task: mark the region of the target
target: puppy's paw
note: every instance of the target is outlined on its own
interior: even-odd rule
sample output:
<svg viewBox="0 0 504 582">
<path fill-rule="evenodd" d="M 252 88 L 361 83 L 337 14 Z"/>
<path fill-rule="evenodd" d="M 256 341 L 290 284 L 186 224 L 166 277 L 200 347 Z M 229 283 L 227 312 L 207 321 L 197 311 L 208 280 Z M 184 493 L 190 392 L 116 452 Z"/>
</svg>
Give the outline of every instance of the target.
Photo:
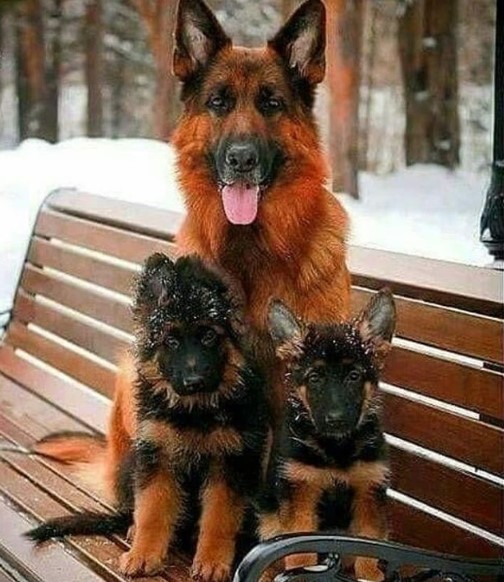
<svg viewBox="0 0 504 582">
<path fill-rule="evenodd" d="M 201 561 L 195 558 L 191 568 L 191 577 L 199 582 L 226 582 L 230 579 L 231 571 L 230 565 L 225 563 L 211 560 L 207 561 Z"/>
<path fill-rule="evenodd" d="M 384 578 L 384 573 L 379 569 L 377 560 L 373 558 L 358 557 L 356 558 L 354 567 L 355 569 L 355 575 L 357 579 L 367 580 L 373 582 L 381 582 Z"/>
<path fill-rule="evenodd" d="M 148 552 L 132 549 L 122 554 L 119 560 L 119 570 L 124 574 L 130 576 L 153 575 L 159 572 L 164 567 L 164 555 L 157 552 Z"/>
</svg>

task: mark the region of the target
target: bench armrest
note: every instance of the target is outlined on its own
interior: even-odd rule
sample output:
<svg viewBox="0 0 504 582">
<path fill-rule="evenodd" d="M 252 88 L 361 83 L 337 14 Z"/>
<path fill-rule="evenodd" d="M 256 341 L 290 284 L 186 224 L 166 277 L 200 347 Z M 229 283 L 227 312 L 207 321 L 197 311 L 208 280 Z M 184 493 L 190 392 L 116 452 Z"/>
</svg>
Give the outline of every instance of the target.
<svg viewBox="0 0 504 582">
<path fill-rule="evenodd" d="M 284 572 L 281 576 L 282 582 L 301 580 L 312 582 L 347 582 L 352 580 L 343 574 L 341 556 L 346 555 L 356 555 L 377 558 L 383 562 L 386 580 L 410 582 L 430 580 L 439 575 L 441 579 L 467 581 L 472 576 L 504 576 L 504 559 L 476 559 L 438 553 L 390 542 L 328 534 L 298 534 L 292 535 L 280 536 L 258 545 L 250 551 L 240 564 L 235 574 L 233 582 L 258 582 L 265 570 L 278 560 L 292 554 L 301 553 L 316 553 L 329 555 L 322 567 L 300 568 Z M 423 571 L 411 577 L 402 576 L 399 570 L 403 566 L 415 566 Z"/>
</svg>

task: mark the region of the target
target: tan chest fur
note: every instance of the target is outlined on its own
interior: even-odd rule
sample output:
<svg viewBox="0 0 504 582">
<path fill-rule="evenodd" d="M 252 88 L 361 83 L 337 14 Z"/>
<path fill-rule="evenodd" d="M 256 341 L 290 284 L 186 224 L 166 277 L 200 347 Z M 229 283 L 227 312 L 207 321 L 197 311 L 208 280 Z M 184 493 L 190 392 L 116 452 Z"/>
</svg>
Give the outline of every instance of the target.
<svg viewBox="0 0 504 582">
<path fill-rule="evenodd" d="M 243 449 L 243 440 L 240 434 L 233 428 L 219 427 L 206 432 L 190 429 L 177 429 L 160 421 L 147 421 L 141 424 L 139 433 L 140 437 L 156 442 L 162 449 L 168 458 L 175 459 L 194 459 L 203 456 L 221 457 L 226 455 L 240 453 Z"/>
<path fill-rule="evenodd" d="M 386 464 L 382 462 L 357 462 L 346 470 L 339 469 L 330 467 L 326 468 L 317 468 L 295 461 L 288 461 L 283 469 L 284 475 L 291 483 L 308 485 L 319 490 L 322 492 L 333 487 L 338 484 L 350 486 L 359 489 L 370 487 L 387 482 L 389 470 Z"/>
</svg>

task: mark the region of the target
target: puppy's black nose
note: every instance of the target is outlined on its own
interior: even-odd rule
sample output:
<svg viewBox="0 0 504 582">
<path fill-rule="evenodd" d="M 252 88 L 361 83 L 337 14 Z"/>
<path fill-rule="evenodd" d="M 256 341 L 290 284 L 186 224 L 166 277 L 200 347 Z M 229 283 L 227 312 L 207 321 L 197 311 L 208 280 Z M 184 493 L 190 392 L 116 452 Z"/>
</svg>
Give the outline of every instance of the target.
<svg viewBox="0 0 504 582">
<path fill-rule="evenodd" d="M 259 153 L 255 144 L 250 142 L 240 142 L 229 145 L 225 154 L 225 162 L 230 168 L 236 172 L 244 173 L 249 172 L 256 168 L 259 163 Z"/>
<path fill-rule="evenodd" d="M 204 385 L 204 380 L 203 376 L 199 375 L 192 375 L 184 377 L 183 382 L 184 387 L 188 393 L 195 393 L 201 390 Z"/>
<path fill-rule="evenodd" d="M 337 426 L 341 424 L 343 420 L 343 415 L 341 412 L 337 412 L 331 411 L 332 412 L 328 412 L 325 416 L 325 423 L 331 426 Z"/>
</svg>

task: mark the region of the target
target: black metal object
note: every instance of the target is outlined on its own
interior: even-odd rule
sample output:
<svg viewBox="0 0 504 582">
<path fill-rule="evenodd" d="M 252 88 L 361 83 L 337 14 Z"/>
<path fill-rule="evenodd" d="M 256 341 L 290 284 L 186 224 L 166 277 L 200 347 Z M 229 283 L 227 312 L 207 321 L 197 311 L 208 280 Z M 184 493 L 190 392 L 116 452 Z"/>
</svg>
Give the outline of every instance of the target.
<svg viewBox="0 0 504 582">
<path fill-rule="evenodd" d="M 496 15 L 495 58 L 494 97 L 494 128 L 492 173 L 491 182 L 486 195 L 486 200 L 480 223 L 480 240 L 487 248 L 496 261 L 504 261 L 504 0 L 497 0 Z"/>
<path fill-rule="evenodd" d="M 237 569 L 233 582 L 258 582 L 263 573 L 278 560 L 297 553 L 314 553 L 327 556 L 318 566 L 307 568 L 299 568 L 282 572 L 275 577 L 275 582 L 293 582 L 297 581 L 310 582 L 349 582 L 354 580 L 345 573 L 342 566 L 342 558 L 346 555 L 379 558 L 386 582 L 422 582 L 435 579 L 456 582 L 469 582 L 475 576 L 488 576 L 495 580 L 504 580 L 504 559 L 475 559 L 443 554 L 415 548 L 397 543 L 329 534 L 296 534 L 287 536 L 280 536 L 258 545 L 249 552 Z M 401 575 L 402 566 L 414 566 L 416 573 L 412 575 Z"/>
</svg>

